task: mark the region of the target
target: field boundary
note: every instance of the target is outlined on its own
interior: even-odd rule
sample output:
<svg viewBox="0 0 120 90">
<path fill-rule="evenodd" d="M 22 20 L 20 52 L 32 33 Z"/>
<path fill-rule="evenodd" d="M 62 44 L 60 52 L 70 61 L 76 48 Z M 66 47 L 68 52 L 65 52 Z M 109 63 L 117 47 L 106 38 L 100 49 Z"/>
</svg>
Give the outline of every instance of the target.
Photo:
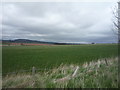
<svg viewBox="0 0 120 90">
<path fill-rule="evenodd" d="M 79 88 L 77 87 L 86 88 L 112 88 L 117 88 L 118 86 L 118 57 L 116 57 L 114 58 L 98 59 L 98 61 L 92 61 L 89 63 L 87 62 L 79 66 L 79 65 L 74 64 L 68 65 L 62 64 L 58 67 L 54 68 L 51 70 L 47 72 L 39 73 L 40 72 L 36 73 L 36 70 L 39 70 L 34 67 L 31 68 L 31 73 L 25 73 L 23 74 L 19 73 L 15 75 L 12 75 L 12 74 L 2 78 L 3 81 L 2 86 L 4 88 L 40 88 L 68 88 Z M 41 69 L 44 70 L 46 69 Z"/>
<path fill-rule="evenodd" d="M 50 69 L 46 68 L 37 68 L 33 66 L 31 69 L 27 70 L 20 70 L 15 72 L 3 73 L 2 72 L 3 77 L 5 75 L 17 74 L 19 73 L 30 72 L 33 76 L 36 72 L 37 74 L 37 71 L 47 71 L 52 69 L 48 68 Z"/>
<path fill-rule="evenodd" d="M 53 69 L 51 68 L 37 68 L 33 66 L 31 69 L 27 70 L 21 70 L 14 72 L 2 73 L 2 77 L 3 76 L 14 74 L 16 75 L 20 73 L 25 73 L 26 72 L 27 73 L 28 72 L 32 74 L 33 75 L 34 75 L 39 71 L 44 71 L 42 72 L 48 71 Z M 79 68 L 80 70 L 80 68 L 81 67 L 77 66 L 74 72 L 71 77 L 74 77 L 76 74 Z M 107 67 L 109 65 L 108 60 L 107 62 L 106 58 L 104 58 L 104 62 L 106 65 Z M 100 62 L 99 59 L 98 62 Z"/>
</svg>

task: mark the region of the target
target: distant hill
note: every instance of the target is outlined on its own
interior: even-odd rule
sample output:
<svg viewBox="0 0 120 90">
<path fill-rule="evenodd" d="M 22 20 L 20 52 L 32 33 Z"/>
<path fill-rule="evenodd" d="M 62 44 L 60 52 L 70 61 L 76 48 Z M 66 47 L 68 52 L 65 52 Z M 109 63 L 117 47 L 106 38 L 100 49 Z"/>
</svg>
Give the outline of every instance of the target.
<svg viewBox="0 0 120 90">
<path fill-rule="evenodd" d="M 39 41 L 35 40 L 23 39 L 16 39 L 14 40 L 2 40 L 2 42 L 3 44 L 8 43 L 29 43 L 42 44 L 49 44 L 62 45 L 80 45 L 82 43 L 65 43 L 55 42 L 51 42 Z"/>
<path fill-rule="evenodd" d="M 51 42 L 39 41 L 35 40 L 23 39 L 16 39 L 14 40 L 2 40 L 3 43 L 32 43 L 45 44 L 54 44 L 56 42 Z"/>
</svg>

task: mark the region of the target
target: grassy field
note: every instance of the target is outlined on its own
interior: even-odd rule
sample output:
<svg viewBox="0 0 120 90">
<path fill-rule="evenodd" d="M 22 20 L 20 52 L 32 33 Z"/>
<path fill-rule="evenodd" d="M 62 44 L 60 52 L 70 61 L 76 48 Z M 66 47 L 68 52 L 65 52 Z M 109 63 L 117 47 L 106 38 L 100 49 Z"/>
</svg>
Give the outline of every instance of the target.
<svg viewBox="0 0 120 90">
<path fill-rule="evenodd" d="M 5 73 L 17 71 L 21 70 L 25 70 L 29 69 L 34 66 L 37 68 L 53 68 L 57 67 L 63 63 L 64 64 L 74 64 L 78 65 L 79 64 L 83 64 L 84 62 L 88 62 L 92 60 L 98 60 L 100 58 L 116 57 L 118 54 L 118 49 L 117 44 L 95 44 L 93 45 L 62 45 L 56 46 L 58 45 L 44 46 L 3 46 L 2 51 L 2 62 L 3 74 Z"/>
<path fill-rule="evenodd" d="M 41 73 L 41 72 L 34 74 L 36 75 L 26 74 L 20 73 L 16 75 L 10 75 L 3 78 L 3 83 L 2 81 L 3 88 L 118 88 L 118 58 L 106 58 L 107 62 L 106 64 L 105 59 L 101 59 L 94 61 L 90 61 L 89 63 L 85 63 L 81 65 L 72 64 L 68 65 L 61 65 L 58 67 L 46 72 Z M 75 68 L 79 67 L 78 68 L 78 69 Z M 74 73 L 75 72 L 77 73 Z"/>
</svg>

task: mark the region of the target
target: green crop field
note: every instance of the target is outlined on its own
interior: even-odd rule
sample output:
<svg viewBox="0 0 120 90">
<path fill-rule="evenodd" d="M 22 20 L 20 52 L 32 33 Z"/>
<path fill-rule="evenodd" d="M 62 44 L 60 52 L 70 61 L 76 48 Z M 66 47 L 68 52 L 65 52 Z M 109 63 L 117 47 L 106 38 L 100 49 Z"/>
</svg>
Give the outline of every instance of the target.
<svg viewBox="0 0 120 90">
<path fill-rule="evenodd" d="M 2 49 L 2 64 L 3 74 L 5 73 L 18 71 L 21 70 L 27 70 L 34 66 L 37 68 L 52 68 L 57 67 L 61 64 L 81 64 L 85 62 L 88 62 L 92 60 L 98 60 L 100 58 L 116 57 L 118 54 L 118 48 L 117 44 L 96 44 L 92 45 L 59 45 L 41 46 L 3 46 Z"/>
</svg>

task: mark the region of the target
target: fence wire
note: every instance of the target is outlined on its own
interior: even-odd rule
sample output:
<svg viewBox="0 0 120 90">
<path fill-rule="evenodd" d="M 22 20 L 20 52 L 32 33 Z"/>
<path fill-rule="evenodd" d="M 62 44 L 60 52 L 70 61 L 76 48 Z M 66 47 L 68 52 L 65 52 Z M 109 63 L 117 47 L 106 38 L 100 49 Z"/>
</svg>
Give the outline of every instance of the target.
<svg viewBox="0 0 120 90">
<path fill-rule="evenodd" d="M 17 75 L 19 73 L 28 73 L 35 74 L 35 73 L 39 72 L 43 71 L 41 72 L 47 71 L 52 69 L 44 68 L 36 68 L 32 67 L 34 68 L 27 70 L 21 70 L 13 72 L 3 73 L 2 72 L 2 76 L 10 75 L 14 75 L 12 74 Z M 34 73 L 33 72 L 34 70 Z"/>
</svg>

